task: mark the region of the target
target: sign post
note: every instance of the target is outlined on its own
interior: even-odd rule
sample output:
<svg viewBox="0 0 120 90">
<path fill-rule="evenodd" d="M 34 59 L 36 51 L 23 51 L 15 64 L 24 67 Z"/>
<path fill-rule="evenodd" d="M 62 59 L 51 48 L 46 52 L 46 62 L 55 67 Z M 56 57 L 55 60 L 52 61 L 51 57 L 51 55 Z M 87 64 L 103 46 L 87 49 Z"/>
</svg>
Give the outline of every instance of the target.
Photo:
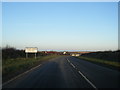
<svg viewBox="0 0 120 90">
<path fill-rule="evenodd" d="M 28 58 L 28 53 L 26 53 L 26 58 Z"/>
<path fill-rule="evenodd" d="M 36 52 L 35 54 L 35 60 L 36 58 Z"/>
<path fill-rule="evenodd" d="M 28 53 L 35 53 L 35 60 L 36 58 L 36 53 L 38 52 L 38 48 L 36 47 L 27 47 L 25 48 L 26 58 L 28 58 Z"/>
</svg>

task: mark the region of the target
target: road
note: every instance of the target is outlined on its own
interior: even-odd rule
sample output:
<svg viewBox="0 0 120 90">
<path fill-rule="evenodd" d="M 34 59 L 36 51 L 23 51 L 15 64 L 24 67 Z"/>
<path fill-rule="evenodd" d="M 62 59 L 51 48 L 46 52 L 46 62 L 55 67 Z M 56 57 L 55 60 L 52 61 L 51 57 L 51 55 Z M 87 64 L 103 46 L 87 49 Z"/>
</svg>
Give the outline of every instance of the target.
<svg viewBox="0 0 120 90">
<path fill-rule="evenodd" d="M 61 57 L 60 57 L 52 59 L 45 63 L 41 65 L 35 69 L 25 74 L 14 80 L 10 81 L 10 82 L 3 85 L 3 88 L 96 88 L 94 89 L 101 88 L 119 88 L 119 80 L 120 72 L 97 65 L 83 60 L 81 60 L 77 58 L 70 56 L 63 56 Z"/>
</svg>

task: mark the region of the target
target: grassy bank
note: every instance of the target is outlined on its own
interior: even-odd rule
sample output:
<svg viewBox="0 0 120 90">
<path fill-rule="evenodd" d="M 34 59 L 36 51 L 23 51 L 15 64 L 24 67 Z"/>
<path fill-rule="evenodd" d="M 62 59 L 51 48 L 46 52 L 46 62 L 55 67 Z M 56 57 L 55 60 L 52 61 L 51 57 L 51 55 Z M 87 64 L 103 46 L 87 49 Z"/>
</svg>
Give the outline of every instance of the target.
<svg viewBox="0 0 120 90">
<path fill-rule="evenodd" d="M 48 56 L 42 56 L 35 59 L 36 58 L 21 58 L 11 59 L 3 60 L 2 64 L 2 68 L 3 82 L 4 82 L 17 75 L 26 71 L 27 70 L 28 70 L 33 67 L 40 64 L 41 63 L 53 58 L 60 56 L 61 55 L 50 55 Z"/>
<path fill-rule="evenodd" d="M 89 61 L 93 63 L 94 63 L 107 67 L 114 69 L 119 69 L 120 67 L 120 62 L 112 61 L 102 59 L 92 58 L 91 57 L 79 56 L 78 58 Z"/>
</svg>

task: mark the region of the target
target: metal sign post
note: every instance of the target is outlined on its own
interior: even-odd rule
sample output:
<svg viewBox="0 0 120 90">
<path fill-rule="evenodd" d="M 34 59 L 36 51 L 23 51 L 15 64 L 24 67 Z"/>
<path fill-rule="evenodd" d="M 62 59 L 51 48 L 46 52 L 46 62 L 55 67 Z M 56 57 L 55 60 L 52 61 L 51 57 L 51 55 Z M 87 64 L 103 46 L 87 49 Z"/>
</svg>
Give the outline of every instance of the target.
<svg viewBox="0 0 120 90">
<path fill-rule="evenodd" d="M 36 52 L 35 54 L 35 60 L 36 58 Z"/>
<path fill-rule="evenodd" d="M 28 53 L 26 53 L 26 58 L 28 58 Z"/>
</svg>

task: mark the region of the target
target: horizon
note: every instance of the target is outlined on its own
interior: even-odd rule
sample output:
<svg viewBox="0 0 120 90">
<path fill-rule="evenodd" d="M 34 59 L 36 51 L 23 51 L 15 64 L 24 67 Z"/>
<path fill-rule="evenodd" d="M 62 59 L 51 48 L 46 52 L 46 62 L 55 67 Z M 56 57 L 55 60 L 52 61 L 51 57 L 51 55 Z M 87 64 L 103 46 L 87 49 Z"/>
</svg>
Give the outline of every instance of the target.
<svg viewBox="0 0 120 90">
<path fill-rule="evenodd" d="M 120 49 L 114 50 L 49 50 L 51 49 L 46 50 L 42 50 L 38 48 L 38 52 L 46 51 L 50 52 L 48 51 L 59 52 L 98 52 L 111 51 L 118 51 Z M 21 49 L 19 48 L 13 47 L 9 45 L 4 46 L 6 47 L 2 47 L 2 49 L 7 48 L 15 48 L 17 50 L 25 50 L 26 47 Z M 31 48 L 33 48 L 32 46 Z M 35 48 L 37 48 L 36 46 Z M 29 46 L 29 48 L 30 48 L 30 47 Z"/>
<path fill-rule="evenodd" d="M 6 45 L 10 45 L 17 48 L 18 49 L 23 49 L 26 47 L 38 47 L 40 51 L 41 50 L 45 50 L 70 51 L 80 51 L 78 50 L 85 51 L 101 51 L 118 50 L 118 2 L 58 2 L 37 2 L 39 3 L 31 2 L 3 2 L 2 6 L 3 24 L 3 41 L 2 46 L 5 47 Z"/>
</svg>

